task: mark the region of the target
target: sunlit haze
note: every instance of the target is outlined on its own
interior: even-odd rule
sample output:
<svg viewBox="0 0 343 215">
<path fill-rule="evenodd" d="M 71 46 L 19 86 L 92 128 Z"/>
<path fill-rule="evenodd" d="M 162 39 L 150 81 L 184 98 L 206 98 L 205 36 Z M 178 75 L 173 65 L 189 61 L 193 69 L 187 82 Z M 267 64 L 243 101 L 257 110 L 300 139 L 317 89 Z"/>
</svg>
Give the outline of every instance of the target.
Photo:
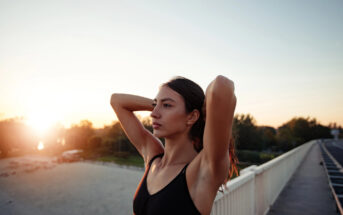
<svg viewBox="0 0 343 215">
<path fill-rule="evenodd" d="M 21 1 L 0 0 L 0 120 L 20 116 L 24 117 L 32 127 L 41 132 L 54 123 L 59 122 L 68 127 L 85 119 L 90 120 L 94 127 L 101 127 L 116 120 L 115 114 L 110 105 L 110 97 L 112 93 L 130 93 L 155 99 L 159 85 L 177 75 L 186 77 L 198 83 L 205 91 L 208 84 L 219 74 L 228 77 L 235 82 L 237 101 L 236 113 L 250 114 L 256 119 L 257 125 L 279 126 L 294 117 L 310 117 L 325 125 L 333 121 L 343 126 L 343 24 L 343 0 L 320 1 L 316 0 L 298 1 L 264 1 L 149 1 L 49 1 L 43 0 Z M 149 112 L 137 112 L 143 116 L 148 116 Z"/>
<path fill-rule="evenodd" d="M 40 141 L 37 147 L 38 150 L 43 150 L 44 148 L 44 143 L 41 141 Z"/>
</svg>

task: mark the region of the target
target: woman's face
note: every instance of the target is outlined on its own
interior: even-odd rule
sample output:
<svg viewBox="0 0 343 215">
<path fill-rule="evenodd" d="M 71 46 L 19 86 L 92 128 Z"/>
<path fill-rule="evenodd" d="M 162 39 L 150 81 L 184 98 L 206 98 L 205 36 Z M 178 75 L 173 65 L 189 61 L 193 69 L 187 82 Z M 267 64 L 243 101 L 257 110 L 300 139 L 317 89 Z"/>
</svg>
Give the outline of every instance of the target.
<svg viewBox="0 0 343 215">
<path fill-rule="evenodd" d="M 160 138 L 164 137 L 165 138 L 171 137 L 182 133 L 186 131 L 187 127 L 187 115 L 185 107 L 185 103 L 182 96 L 167 86 L 162 86 L 159 91 L 154 101 L 154 108 L 150 115 L 152 117 L 153 129 L 153 133 L 156 137 Z"/>
</svg>

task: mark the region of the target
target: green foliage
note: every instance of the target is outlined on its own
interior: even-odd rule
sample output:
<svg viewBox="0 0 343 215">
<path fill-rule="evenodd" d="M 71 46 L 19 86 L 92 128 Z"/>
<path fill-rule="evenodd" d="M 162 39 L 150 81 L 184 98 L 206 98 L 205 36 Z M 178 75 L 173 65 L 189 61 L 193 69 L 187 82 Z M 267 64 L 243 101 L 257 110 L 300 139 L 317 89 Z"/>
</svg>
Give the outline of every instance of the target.
<svg viewBox="0 0 343 215">
<path fill-rule="evenodd" d="M 104 138 L 105 140 L 102 146 L 107 149 L 107 153 L 102 153 L 102 155 L 111 155 L 116 154 L 119 156 L 126 153 L 130 155 L 139 155 L 138 151 L 136 149 L 127 137 L 118 120 L 110 126 L 106 127 L 105 132 L 105 136 Z"/>
<path fill-rule="evenodd" d="M 114 122 L 111 126 L 107 127 L 106 126 L 105 136 L 109 138 L 114 138 L 114 139 L 120 136 L 123 136 L 124 134 L 124 132 L 121 126 L 119 121 Z"/>
<path fill-rule="evenodd" d="M 141 156 L 136 155 L 126 156 L 125 157 L 121 156 L 113 155 L 115 156 L 105 156 L 97 158 L 98 161 L 107 162 L 112 162 L 116 163 L 120 165 L 127 165 L 140 167 L 144 167 L 144 161 Z"/>
<path fill-rule="evenodd" d="M 103 150 L 101 154 L 105 155 L 108 154 L 113 154 L 116 150 L 117 152 L 117 145 L 115 139 L 110 138 L 106 138 L 103 142 L 101 147 Z"/>
<path fill-rule="evenodd" d="M 22 118 L 14 118 L 0 121 L 0 153 L 1 151 L 0 157 L 6 157 L 10 151 L 15 150 L 20 150 L 24 152 L 29 152 L 35 150 L 36 145 L 37 147 L 38 140 L 31 128 L 24 123 Z"/>
<path fill-rule="evenodd" d="M 82 120 L 79 125 L 72 124 L 71 128 L 66 131 L 66 145 L 71 149 L 82 149 L 86 150 L 87 148 L 88 139 L 92 137 L 94 133 L 94 129 L 91 122 L 87 120 Z"/>
<path fill-rule="evenodd" d="M 263 145 L 261 136 L 260 136 L 256 125 L 255 124 L 255 120 L 252 116 L 248 114 L 246 115 L 243 114 L 239 115 L 240 114 L 234 116 L 233 133 L 236 138 L 237 149 L 241 149 L 242 150 L 246 149 L 255 150 L 261 150 L 263 149 Z"/>
<path fill-rule="evenodd" d="M 100 129 L 94 129 L 90 121 L 84 120 L 68 129 L 56 126 L 51 130 L 50 134 L 38 139 L 31 128 L 27 126 L 19 119 L 12 119 L 8 120 L 0 121 L 0 156 L 4 157 L 12 150 L 32 151 L 36 150 L 39 139 L 45 142 L 45 151 L 58 152 L 71 149 L 84 149 L 83 157 L 86 159 L 95 159 L 101 157 L 114 157 L 122 159 L 123 162 L 134 157 L 140 157 L 138 152 L 127 137 L 121 126 L 120 122 L 116 120 L 113 124 Z M 326 138 L 332 138 L 329 130 L 337 125 L 323 126 L 314 119 L 298 117 L 292 119 L 276 129 L 269 126 L 256 126 L 256 120 L 249 114 L 238 114 L 234 116 L 233 129 L 233 136 L 235 140 L 237 155 L 239 160 L 243 166 L 252 163 L 263 163 L 277 156 L 279 153 L 287 151 L 308 141 L 313 139 Z M 141 120 L 142 124 L 148 131 L 153 132 L 150 116 Z M 339 127 L 341 138 L 343 133 L 342 128 Z M 65 145 L 61 144 L 61 139 L 65 139 Z M 164 143 L 164 138 L 159 139 Z"/>
<path fill-rule="evenodd" d="M 264 149 L 273 149 L 273 145 L 274 147 L 277 143 L 276 136 L 277 131 L 275 128 L 267 126 L 261 126 L 257 128 L 258 132 L 259 137 L 260 136 L 262 147 Z"/>
<path fill-rule="evenodd" d="M 240 162 L 247 162 L 255 164 L 261 164 L 266 162 L 280 155 L 280 153 L 269 153 L 256 151 L 246 150 L 239 150 L 238 152 L 237 150 L 237 155 Z"/>
<path fill-rule="evenodd" d="M 86 150 L 95 151 L 99 151 L 100 147 L 101 149 L 102 142 L 102 138 L 99 136 L 93 136 L 88 139 L 88 143 L 86 149 Z"/>
<path fill-rule="evenodd" d="M 278 149 L 283 151 L 287 151 L 313 139 L 326 138 L 332 138 L 330 132 L 330 128 L 321 125 L 316 122 L 316 119 L 314 119 L 299 117 L 300 118 L 295 117 L 278 128 L 278 131 L 276 137 L 278 144 Z"/>
<path fill-rule="evenodd" d="M 247 114 L 247 115 L 242 114 L 240 115 L 234 115 L 233 134 L 236 138 L 237 150 L 251 150 L 260 151 L 264 150 L 277 151 L 287 151 L 308 141 L 313 139 L 326 138 L 332 138 L 330 132 L 330 128 L 319 124 L 314 119 L 298 117 L 300 118 L 294 118 L 284 124 L 277 129 L 267 126 L 256 126 L 256 121 L 251 115 Z M 254 160 L 253 155 L 248 156 Z"/>
<path fill-rule="evenodd" d="M 256 151 L 243 150 L 239 150 L 238 152 L 237 150 L 237 156 L 240 162 L 241 161 L 247 161 L 255 163 L 259 163 L 260 161 L 260 157 L 258 152 Z"/>
</svg>

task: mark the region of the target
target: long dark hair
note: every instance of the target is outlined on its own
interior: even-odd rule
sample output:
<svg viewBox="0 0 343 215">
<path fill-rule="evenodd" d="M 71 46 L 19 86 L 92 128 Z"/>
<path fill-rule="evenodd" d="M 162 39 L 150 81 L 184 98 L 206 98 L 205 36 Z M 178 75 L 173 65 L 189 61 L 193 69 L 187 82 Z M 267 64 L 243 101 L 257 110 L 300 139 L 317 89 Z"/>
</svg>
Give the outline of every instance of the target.
<svg viewBox="0 0 343 215">
<path fill-rule="evenodd" d="M 203 148 L 203 136 L 204 132 L 205 124 L 204 114 L 202 110 L 205 100 L 205 95 L 203 89 L 196 83 L 184 77 L 178 75 L 160 86 L 167 86 L 181 95 L 184 99 L 186 112 L 189 113 L 196 109 L 201 113 L 197 121 L 195 122 L 190 131 L 189 134 L 190 139 L 193 140 L 194 145 L 193 146 L 195 150 L 199 153 Z M 232 177 L 234 172 L 238 175 L 237 165 L 238 161 L 237 157 L 235 153 L 235 149 L 234 138 L 231 138 L 229 144 L 230 169 L 229 170 L 228 176 L 225 181 L 226 182 Z"/>
</svg>

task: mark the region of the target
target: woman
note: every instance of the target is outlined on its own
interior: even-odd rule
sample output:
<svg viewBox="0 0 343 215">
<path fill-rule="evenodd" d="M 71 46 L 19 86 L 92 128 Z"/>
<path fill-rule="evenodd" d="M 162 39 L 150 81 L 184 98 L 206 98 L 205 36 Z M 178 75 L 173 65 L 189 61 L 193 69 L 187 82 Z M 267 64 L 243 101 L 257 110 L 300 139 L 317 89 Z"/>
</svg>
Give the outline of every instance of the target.
<svg viewBox="0 0 343 215">
<path fill-rule="evenodd" d="M 219 75 L 207 86 L 206 96 L 200 86 L 188 79 L 181 77 L 177 77 L 162 85 L 159 90 L 157 97 L 153 100 L 143 97 L 126 94 L 111 94 L 111 104 L 126 134 L 143 158 L 145 163 L 145 172 L 135 194 L 133 205 L 134 214 L 157 214 L 161 215 L 172 214 L 210 214 L 213 202 L 220 186 L 227 181 L 229 172 L 232 177 L 233 169 L 237 173 L 232 134 L 232 127 L 234 111 L 236 106 L 236 97 L 234 93 L 234 83 L 226 77 Z M 133 112 L 145 110 L 151 112 L 153 127 L 153 134 L 142 125 Z M 163 145 L 159 138 L 164 138 L 165 144 Z"/>
</svg>

